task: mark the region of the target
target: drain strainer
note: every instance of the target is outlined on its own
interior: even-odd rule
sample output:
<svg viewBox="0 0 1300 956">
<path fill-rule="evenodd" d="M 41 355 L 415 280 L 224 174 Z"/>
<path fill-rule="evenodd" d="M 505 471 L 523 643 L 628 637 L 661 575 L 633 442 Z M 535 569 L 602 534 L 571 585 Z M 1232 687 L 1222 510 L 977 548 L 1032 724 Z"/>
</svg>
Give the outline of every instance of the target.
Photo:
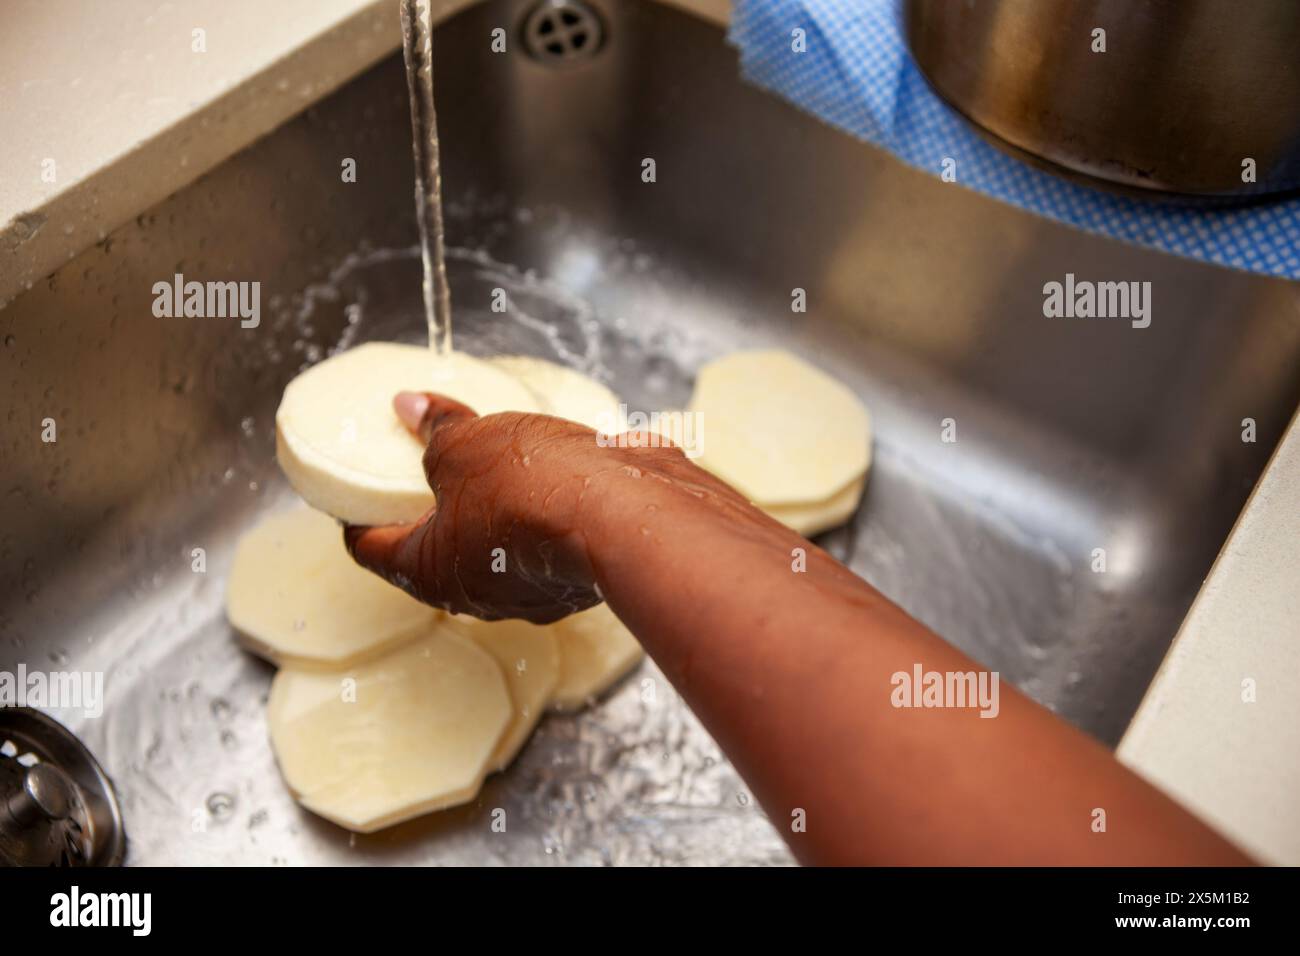
<svg viewBox="0 0 1300 956">
<path fill-rule="evenodd" d="M 0 707 L 0 866 L 63 866 L 120 865 L 124 856 L 125 840 L 119 808 L 110 782 L 90 753 L 70 731 L 46 715 L 28 708 Z"/>
<path fill-rule="evenodd" d="M 603 28 L 600 18 L 593 9 L 578 0 L 543 0 L 528 15 L 524 24 L 524 43 L 529 53 L 538 60 L 557 64 L 573 62 L 588 58 L 597 52 L 603 40 Z"/>
</svg>

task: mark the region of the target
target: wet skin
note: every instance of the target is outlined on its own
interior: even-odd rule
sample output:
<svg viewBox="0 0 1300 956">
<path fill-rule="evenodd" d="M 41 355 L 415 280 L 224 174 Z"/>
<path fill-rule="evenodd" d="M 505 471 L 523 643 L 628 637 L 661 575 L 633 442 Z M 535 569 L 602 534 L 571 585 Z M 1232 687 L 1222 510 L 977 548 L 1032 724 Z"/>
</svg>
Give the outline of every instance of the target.
<svg viewBox="0 0 1300 956">
<path fill-rule="evenodd" d="M 891 676 L 900 671 L 972 672 L 981 669 L 815 545 L 759 511 L 735 490 L 692 464 L 677 447 L 654 447 L 660 436 L 630 434 L 616 448 L 598 444 L 593 430 L 549 416 L 509 413 L 481 417 L 443 396 L 402 393 L 394 403 L 399 415 L 428 446 L 423 463 L 439 506 L 414 525 L 344 530 L 355 559 L 428 604 L 486 619 L 519 618 L 545 624 L 606 599 L 722 747 L 801 862 L 818 864 L 1045 864 L 1242 865 L 1252 861 L 1187 811 L 1117 762 L 1110 751 L 1003 682 L 996 718 L 980 718 L 978 707 L 902 708 L 894 707 Z"/>
</svg>

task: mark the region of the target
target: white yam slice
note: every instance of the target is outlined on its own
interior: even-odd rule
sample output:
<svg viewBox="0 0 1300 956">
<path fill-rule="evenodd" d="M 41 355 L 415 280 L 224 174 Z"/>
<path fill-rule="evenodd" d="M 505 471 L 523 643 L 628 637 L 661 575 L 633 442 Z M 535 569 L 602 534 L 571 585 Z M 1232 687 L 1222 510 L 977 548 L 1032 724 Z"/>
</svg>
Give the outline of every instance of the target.
<svg viewBox="0 0 1300 956">
<path fill-rule="evenodd" d="M 313 507 L 353 524 L 376 525 L 412 522 L 435 504 L 422 469 L 423 445 L 406 429 L 393 410 L 392 401 L 398 391 L 433 391 L 455 399 L 483 415 L 509 410 L 531 412 L 540 410 L 530 391 L 509 375 L 480 360 L 456 352 L 442 357 L 425 347 L 388 343 L 368 343 L 329 358 L 299 375 L 286 387 L 276 416 L 278 461 L 291 485 Z"/>
<path fill-rule="evenodd" d="M 560 654 L 560 677 L 552 697 L 552 705 L 556 710 L 568 712 L 580 709 L 590 703 L 630 671 L 644 657 L 644 652 L 634 636 L 604 603 L 570 616 L 552 625 L 555 631 Z"/>
<path fill-rule="evenodd" d="M 449 623 L 460 632 L 472 638 L 495 659 L 502 671 L 512 700 L 514 715 L 489 760 L 489 770 L 503 770 L 516 756 L 545 712 L 559 679 L 560 661 L 557 640 L 551 628 L 517 620 L 486 622 L 465 616 L 449 617 Z"/>
<path fill-rule="evenodd" d="M 510 696 L 498 664 L 476 642 L 441 625 L 431 633 L 361 665 L 331 673 L 283 668 L 273 680 L 268 707 L 269 734 L 283 777 L 296 799 L 307 809 L 347 829 L 364 834 L 434 811 L 470 801 L 477 794 L 495 749 L 512 716 Z"/>
<path fill-rule="evenodd" d="M 858 479 L 825 501 L 812 504 L 802 504 L 770 505 L 762 508 L 766 513 L 807 538 L 846 523 L 857 509 L 865 483 L 865 479 Z"/>
<path fill-rule="evenodd" d="M 321 668 L 345 667 L 428 631 L 442 615 L 357 565 L 347 553 L 339 524 L 328 516 L 301 505 L 268 517 L 240 538 L 228 582 L 226 604 L 228 619 L 247 648 L 276 664 Z"/>
<path fill-rule="evenodd" d="M 870 462 L 871 420 L 865 407 L 847 387 L 797 357 L 781 350 L 737 352 L 705 365 L 699 373 L 689 409 L 702 415 L 704 432 L 698 463 L 762 506 L 818 503 L 826 500 L 865 475 Z"/>
<path fill-rule="evenodd" d="M 609 388 L 578 371 L 556 363 L 527 356 L 503 356 L 487 360 L 495 367 L 513 376 L 531 390 L 542 412 L 582 424 L 606 434 L 617 434 L 624 430 L 619 398 Z"/>
</svg>

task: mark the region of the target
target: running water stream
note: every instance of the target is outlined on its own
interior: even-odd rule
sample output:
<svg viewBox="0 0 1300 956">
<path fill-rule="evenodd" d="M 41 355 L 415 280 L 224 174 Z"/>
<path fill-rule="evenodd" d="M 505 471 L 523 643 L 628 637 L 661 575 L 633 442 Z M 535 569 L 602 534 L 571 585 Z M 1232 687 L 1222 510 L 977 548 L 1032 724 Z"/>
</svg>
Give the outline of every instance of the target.
<svg viewBox="0 0 1300 956">
<path fill-rule="evenodd" d="M 423 291 L 430 347 L 443 356 L 449 354 L 452 348 L 450 295 L 446 269 L 439 153 L 432 70 L 432 15 L 428 0 L 400 0 L 405 64 L 410 97 L 415 171 L 415 199 L 423 262 Z"/>
</svg>

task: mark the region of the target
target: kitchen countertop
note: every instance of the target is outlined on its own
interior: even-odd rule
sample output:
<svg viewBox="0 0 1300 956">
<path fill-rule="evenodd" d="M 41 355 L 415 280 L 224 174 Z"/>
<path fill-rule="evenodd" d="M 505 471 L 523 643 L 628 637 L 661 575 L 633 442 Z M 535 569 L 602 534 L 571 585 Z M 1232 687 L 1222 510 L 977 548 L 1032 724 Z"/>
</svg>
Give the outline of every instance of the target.
<svg viewBox="0 0 1300 956">
<path fill-rule="evenodd" d="M 1294 419 L 1237 522 L 1118 749 L 1119 758 L 1239 842 L 1243 848 L 1265 862 L 1300 865 L 1300 561 L 1300 416 Z"/>
<path fill-rule="evenodd" d="M 0 126 L 4 139 L 0 168 L 0 301 L 4 303 L 144 209 L 175 192 L 391 52 L 400 41 L 396 3 L 367 0 L 277 0 L 271 17 L 265 4 L 248 0 L 123 0 L 103 5 L 80 0 L 7 0 L 0 37 Z M 205 52 L 195 52 L 199 30 Z"/>
<path fill-rule="evenodd" d="M 258 0 L 115 0 L 109 5 L 82 0 L 7 0 L 0 40 L 0 130 L 4 130 L 4 149 L 0 153 L 0 251 L 0 306 L 105 236 L 115 227 L 189 183 L 397 49 L 401 40 L 396 0 L 275 0 L 273 17 Z M 721 24 L 729 19 L 729 0 L 666 0 Z M 445 19 L 474 0 L 430 0 L 436 19 Z"/>
<path fill-rule="evenodd" d="M 259 0 L 121 0 L 96 6 L 80 0 L 9 0 L 0 39 L 0 126 L 6 138 L 0 169 L 0 302 L 9 300 L 137 214 L 187 184 L 395 50 L 401 39 L 393 0 L 277 0 L 273 18 Z M 1300 424 L 1293 422 L 1219 557 L 1118 750 L 1121 759 L 1198 812 L 1262 861 L 1300 865 L 1300 633 Z M 667 0 L 723 25 L 729 17 L 729 0 Z M 440 19 L 474 0 L 431 0 Z M 201 30 L 206 53 L 195 51 L 195 30 Z"/>
</svg>

